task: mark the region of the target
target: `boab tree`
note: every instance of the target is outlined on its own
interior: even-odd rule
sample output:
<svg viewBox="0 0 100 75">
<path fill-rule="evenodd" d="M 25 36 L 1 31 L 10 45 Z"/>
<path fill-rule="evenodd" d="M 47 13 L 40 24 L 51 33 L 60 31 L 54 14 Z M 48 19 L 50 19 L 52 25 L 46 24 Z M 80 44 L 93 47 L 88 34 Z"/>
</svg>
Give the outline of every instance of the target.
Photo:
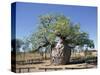
<svg viewBox="0 0 100 75">
<path fill-rule="evenodd" d="M 33 44 L 33 49 L 38 51 L 39 49 L 40 48 L 45 47 L 48 49 L 46 50 L 45 51 L 45 52 L 49 50 L 50 50 L 51 58 L 54 59 L 52 60 L 56 62 L 57 61 L 56 65 L 57 64 L 64 64 L 69 63 L 71 54 L 71 50 L 77 46 L 80 46 L 80 48 L 84 47 L 84 46 L 88 48 L 93 48 L 94 46 L 93 40 L 89 39 L 89 37 L 88 33 L 84 32 L 83 33 L 80 29 L 80 24 L 75 24 L 71 22 L 69 18 L 63 15 L 59 14 L 53 15 L 55 14 L 46 14 L 48 15 L 43 15 L 39 17 L 39 27 L 37 32 L 33 33 L 30 39 L 32 44 Z M 47 48 L 50 46 L 51 48 L 51 50 Z"/>
</svg>

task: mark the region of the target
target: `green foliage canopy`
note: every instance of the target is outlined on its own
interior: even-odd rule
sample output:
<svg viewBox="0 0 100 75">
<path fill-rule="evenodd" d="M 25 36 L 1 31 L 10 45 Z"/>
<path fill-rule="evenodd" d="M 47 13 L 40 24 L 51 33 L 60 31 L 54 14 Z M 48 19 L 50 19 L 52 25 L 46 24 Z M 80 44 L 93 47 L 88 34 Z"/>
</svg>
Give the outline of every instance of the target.
<svg viewBox="0 0 100 75">
<path fill-rule="evenodd" d="M 68 46 L 74 48 L 77 46 L 81 46 L 82 47 L 86 46 L 92 48 L 94 48 L 94 45 L 93 40 L 89 39 L 89 34 L 85 32 L 82 32 L 80 29 L 80 24 L 76 24 L 72 23 L 70 19 L 67 17 L 61 14 L 45 14 L 47 15 L 43 15 L 39 17 L 39 24 L 38 31 L 32 34 L 30 38 L 30 40 L 33 45 L 33 49 L 37 49 L 40 45 L 41 46 L 46 43 L 49 42 L 49 44 L 47 44 L 47 46 L 54 43 L 55 42 L 56 34 L 59 33 L 62 35 L 60 36 L 66 37 L 65 41 L 66 41 Z"/>
</svg>

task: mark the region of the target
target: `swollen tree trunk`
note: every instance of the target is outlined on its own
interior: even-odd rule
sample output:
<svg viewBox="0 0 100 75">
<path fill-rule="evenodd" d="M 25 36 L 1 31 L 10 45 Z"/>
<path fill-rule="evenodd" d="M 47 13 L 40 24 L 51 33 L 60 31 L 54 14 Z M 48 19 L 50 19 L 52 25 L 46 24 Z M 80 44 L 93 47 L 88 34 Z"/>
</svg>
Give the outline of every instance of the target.
<svg viewBox="0 0 100 75">
<path fill-rule="evenodd" d="M 59 48 L 55 48 L 57 47 L 53 48 L 52 53 L 52 64 L 59 65 L 64 65 L 68 63 L 69 63 L 71 54 L 71 50 L 70 47 L 67 46 L 66 42 L 62 42 L 64 43 L 59 43 Z"/>
<path fill-rule="evenodd" d="M 62 62 L 65 62 L 62 64 L 68 64 L 70 61 L 71 52 L 71 48 L 67 46 L 66 47 L 66 43 L 63 50 L 64 54 L 63 57 Z"/>
</svg>

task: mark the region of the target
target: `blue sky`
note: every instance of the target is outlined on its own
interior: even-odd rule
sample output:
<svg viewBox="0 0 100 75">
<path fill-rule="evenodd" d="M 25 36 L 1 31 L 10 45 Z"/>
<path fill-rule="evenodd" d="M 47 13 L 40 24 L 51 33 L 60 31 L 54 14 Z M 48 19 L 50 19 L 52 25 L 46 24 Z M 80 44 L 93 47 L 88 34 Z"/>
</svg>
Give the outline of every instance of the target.
<svg viewBox="0 0 100 75">
<path fill-rule="evenodd" d="M 90 38 L 93 40 L 94 40 L 96 47 L 97 50 L 97 8 L 95 7 L 80 6 L 62 5 L 47 4 L 43 4 L 29 3 L 23 3 L 18 2 L 16 5 L 16 37 L 19 38 L 24 39 L 24 38 L 29 36 L 29 34 L 30 36 L 32 32 L 36 31 L 38 26 L 39 18 L 40 15 L 44 15 L 49 13 L 53 13 L 55 14 L 57 13 L 65 15 L 65 16 L 70 18 L 73 23 L 80 23 L 81 27 L 81 30 L 86 32 L 89 33 Z"/>
</svg>

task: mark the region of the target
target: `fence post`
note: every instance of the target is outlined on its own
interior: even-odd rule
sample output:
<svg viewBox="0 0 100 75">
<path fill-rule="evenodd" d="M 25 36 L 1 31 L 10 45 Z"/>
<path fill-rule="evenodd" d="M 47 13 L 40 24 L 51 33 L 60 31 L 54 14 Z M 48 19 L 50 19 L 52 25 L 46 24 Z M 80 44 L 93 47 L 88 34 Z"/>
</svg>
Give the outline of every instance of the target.
<svg viewBox="0 0 100 75">
<path fill-rule="evenodd" d="M 30 68 L 28 68 L 28 72 L 30 72 Z"/>
<path fill-rule="evenodd" d="M 21 68 L 19 68 L 19 73 L 21 73 Z"/>
</svg>

